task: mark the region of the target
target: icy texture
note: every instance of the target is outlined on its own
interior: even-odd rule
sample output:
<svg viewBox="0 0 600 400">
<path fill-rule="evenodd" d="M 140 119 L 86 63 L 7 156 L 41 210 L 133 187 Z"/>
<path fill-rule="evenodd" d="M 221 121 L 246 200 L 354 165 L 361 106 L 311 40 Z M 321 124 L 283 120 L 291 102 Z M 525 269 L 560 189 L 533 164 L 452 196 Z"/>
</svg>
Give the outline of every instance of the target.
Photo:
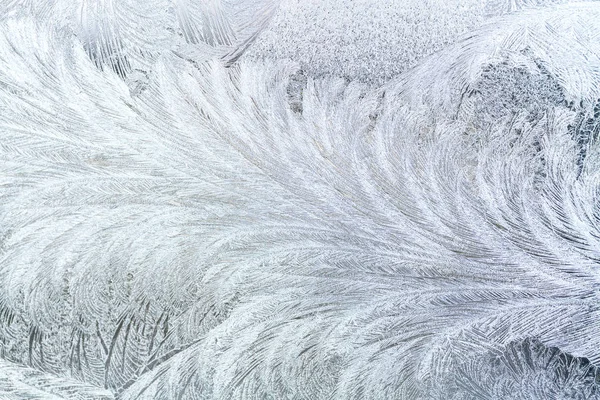
<svg viewBox="0 0 600 400">
<path fill-rule="evenodd" d="M 566 0 L 334 0 L 282 0 L 282 4 L 269 28 L 261 34 L 256 43 L 245 56 L 251 60 L 274 59 L 288 59 L 299 63 L 306 73 L 315 77 L 326 75 L 343 76 L 349 79 L 374 84 L 380 84 L 416 65 L 420 60 L 454 42 L 461 36 L 497 16 L 529 8 L 570 2 Z"/>
<path fill-rule="evenodd" d="M 547 4 L 523 2 L 494 3 L 500 15 L 409 68 L 411 61 L 396 67 L 407 72 L 388 78 L 384 58 L 369 80 L 341 71 L 347 62 L 341 55 L 327 73 L 306 70 L 299 59 L 238 57 L 265 27 L 277 3 L 215 1 L 193 10 L 176 1 L 166 9 L 131 0 L 118 3 L 78 2 L 85 9 L 102 9 L 83 23 L 68 1 L 8 3 L 0 27 L 0 354 L 0 395 L 13 398 L 226 399 L 598 399 L 600 340 L 599 274 L 600 252 L 600 3 Z M 434 2 L 415 8 L 412 21 L 421 21 L 445 8 Z M 457 33 L 461 30 L 442 19 L 437 28 Z M 303 22 L 285 35 L 290 47 Z M 431 27 L 431 40 L 446 43 L 443 35 Z M 181 21 L 203 21 L 201 32 Z M 423 45 L 415 59 L 433 50 Z M 378 24 L 368 28 L 377 38 Z"/>
<path fill-rule="evenodd" d="M 183 58 L 200 62 L 212 57 L 219 57 L 227 63 L 234 62 L 244 51 L 266 25 L 279 4 L 277 0 L 60 0 L 9 0 L 0 4 L 0 19 L 22 18 L 30 16 L 73 33 L 97 66 L 101 68 L 108 67 L 123 77 L 130 75 L 135 79 L 147 75 L 157 57 L 166 52 L 172 52 Z"/>
<path fill-rule="evenodd" d="M 7 400 L 81 400 L 85 399 L 104 400 L 111 400 L 115 398 L 110 391 L 82 383 L 72 379 L 67 379 L 33 369 L 3 361 L 0 361 L 0 398 Z"/>
</svg>

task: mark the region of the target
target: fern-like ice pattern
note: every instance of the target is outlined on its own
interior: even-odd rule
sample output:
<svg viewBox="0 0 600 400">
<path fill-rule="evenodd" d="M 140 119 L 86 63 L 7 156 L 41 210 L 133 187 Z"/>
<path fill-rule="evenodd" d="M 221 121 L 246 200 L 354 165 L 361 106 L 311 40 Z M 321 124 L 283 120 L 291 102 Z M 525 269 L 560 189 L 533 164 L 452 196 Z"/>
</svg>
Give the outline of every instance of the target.
<svg viewBox="0 0 600 400">
<path fill-rule="evenodd" d="M 321 2 L 290 0 L 9 0 L 0 4 L 0 399 L 521 399 L 600 399 L 600 3 L 551 0 L 329 0 Z"/>
</svg>

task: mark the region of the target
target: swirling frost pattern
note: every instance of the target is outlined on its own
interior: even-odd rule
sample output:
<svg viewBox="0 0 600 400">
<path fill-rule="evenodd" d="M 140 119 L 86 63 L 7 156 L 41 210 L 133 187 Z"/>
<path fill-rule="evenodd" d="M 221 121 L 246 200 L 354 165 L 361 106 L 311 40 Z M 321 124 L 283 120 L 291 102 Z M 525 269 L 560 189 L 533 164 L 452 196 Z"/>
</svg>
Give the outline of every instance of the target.
<svg viewBox="0 0 600 400">
<path fill-rule="evenodd" d="M 0 398 L 14 399 L 600 399 L 600 198 L 600 3 L 556 1 L 449 1 L 369 2 L 365 0 L 317 2 L 217 0 L 208 1 L 14 0 L 1 4 L 0 59 Z M 332 34 L 333 51 L 316 46 L 308 58 L 300 31 L 309 33 L 310 23 Z M 369 4 L 390 12 L 361 14 Z M 370 48 L 397 53 L 371 58 Z M 347 31 L 354 48 L 337 41 Z M 352 12 L 336 16 L 335 11 L 346 4 Z M 403 42 L 388 38 L 403 31 Z"/>
</svg>

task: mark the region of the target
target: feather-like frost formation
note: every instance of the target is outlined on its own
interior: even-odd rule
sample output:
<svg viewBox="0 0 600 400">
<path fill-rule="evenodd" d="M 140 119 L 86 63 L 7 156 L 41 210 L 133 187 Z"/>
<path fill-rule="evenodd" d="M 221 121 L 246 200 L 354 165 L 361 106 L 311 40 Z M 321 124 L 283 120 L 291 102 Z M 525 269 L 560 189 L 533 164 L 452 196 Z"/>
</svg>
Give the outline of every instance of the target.
<svg viewBox="0 0 600 400">
<path fill-rule="evenodd" d="M 62 398 L 177 399 L 598 399 L 599 350 L 600 172 L 600 3 L 496 2 L 497 9 L 513 11 L 488 23 L 380 86 L 373 84 L 385 74 L 385 65 L 366 83 L 337 76 L 337 67 L 325 74 L 309 72 L 298 61 L 240 56 L 266 25 L 278 6 L 272 2 L 106 2 L 15 1 L 6 3 L 0 33 L 0 353 L 0 379 L 8 398 Z"/>
</svg>

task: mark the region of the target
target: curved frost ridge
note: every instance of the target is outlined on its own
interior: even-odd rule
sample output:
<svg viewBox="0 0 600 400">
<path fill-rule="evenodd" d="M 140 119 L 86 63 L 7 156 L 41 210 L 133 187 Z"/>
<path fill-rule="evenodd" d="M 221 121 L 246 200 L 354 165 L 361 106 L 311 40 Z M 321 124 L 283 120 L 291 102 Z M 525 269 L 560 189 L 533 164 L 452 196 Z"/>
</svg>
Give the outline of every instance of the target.
<svg viewBox="0 0 600 400">
<path fill-rule="evenodd" d="M 213 57 L 221 58 L 226 64 L 234 63 L 267 25 L 278 6 L 279 0 L 212 0 L 202 1 L 180 0 L 80 0 L 76 1 L 62 0 L 39 1 L 15 0 L 0 6 L 0 19 L 28 17 L 71 29 L 79 39 L 90 57 L 98 67 L 111 69 L 123 77 L 133 73 L 135 79 L 151 70 L 153 62 L 163 53 L 173 51 L 182 57 L 200 62 Z"/>
<path fill-rule="evenodd" d="M 423 108 L 437 118 L 456 117 L 470 119 L 486 119 L 511 114 L 510 106 L 516 111 L 536 106 L 528 103 L 536 96 L 543 101 L 554 101 L 557 106 L 563 101 L 574 106 L 592 107 L 600 97 L 599 88 L 600 76 L 594 65 L 598 65 L 600 52 L 595 28 L 600 10 L 595 2 L 569 4 L 537 10 L 530 10 L 504 17 L 485 25 L 469 37 L 426 59 L 412 70 L 389 82 L 384 89 L 393 102 L 407 105 L 416 110 Z M 480 107 L 491 107 L 496 108 L 477 111 Z M 503 95 L 508 98 L 497 98 Z"/>
<path fill-rule="evenodd" d="M 375 86 L 380 85 L 418 65 L 425 58 L 459 41 L 484 24 L 496 24 L 497 17 L 525 10 L 546 7 L 550 8 L 563 3 L 574 3 L 568 0 L 387 0 L 380 1 L 362 0 L 325 0 L 319 1 L 283 0 L 271 24 L 260 36 L 244 57 L 252 60 L 273 59 L 289 59 L 300 64 L 305 73 L 313 77 L 342 76 L 350 80 L 358 80 Z M 504 24 L 499 24 L 499 31 L 503 30 Z"/>
</svg>

